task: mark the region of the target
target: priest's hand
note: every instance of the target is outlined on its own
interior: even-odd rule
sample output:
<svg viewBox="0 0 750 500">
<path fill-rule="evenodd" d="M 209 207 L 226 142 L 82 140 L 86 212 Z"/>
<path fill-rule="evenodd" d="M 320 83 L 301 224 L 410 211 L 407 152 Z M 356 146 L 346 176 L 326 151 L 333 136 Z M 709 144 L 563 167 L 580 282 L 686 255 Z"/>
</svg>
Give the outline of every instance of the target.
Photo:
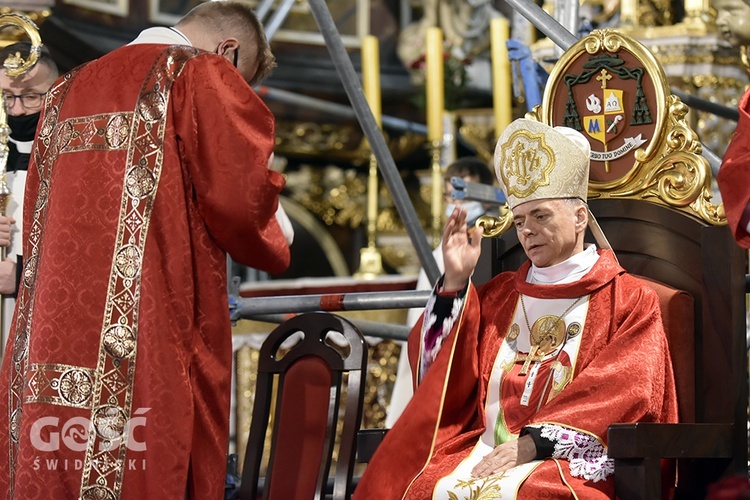
<svg viewBox="0 0 750 500">
<path fill-rule="evenodd" d="M 0 216 L 0 247 L 6 247 L 10 246 L 11 238 L 12 225 L 15 224 L 15 220 L 9 216 Z"/>
<path fill-rule="evenodd" d="M 447 219 L 442 238 L 442 248 L 444 261 L 445 277 L 443 284 L 443 290 L 448 292 L 464 289 L 478 261 L 481 251 L 481 230 L 474 227 L 467 231 L 466 224 L 466 212 L 457 206 Z"/>
<path fill-rule="evenodd" d="M 534 442 L 532 436 L 527 434 L 516 440 L 510 441 L 497 446 L 478 463 L 472 471 L 472 476 L 477 477 L 484 477 L 505 471 L 519 465 L 527 463 L 533 460 L 536 455 L 536 447 Z"/>
<path fill-rule="evenodd" d="M 6 295 L 16 293 L 16 263 L 13 258 L 8 258 L 1 262 L 0 263 L 0 294 Z"/>
</svg>

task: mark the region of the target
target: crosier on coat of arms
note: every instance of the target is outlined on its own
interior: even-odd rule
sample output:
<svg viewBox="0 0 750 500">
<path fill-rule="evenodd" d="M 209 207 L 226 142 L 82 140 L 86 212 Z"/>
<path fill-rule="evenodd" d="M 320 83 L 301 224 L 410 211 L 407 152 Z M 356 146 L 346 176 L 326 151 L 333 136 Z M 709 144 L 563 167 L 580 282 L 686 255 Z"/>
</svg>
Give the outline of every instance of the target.
<svg viewBox="0 0 750 500">
<path fill-rule="evenodd" d="M 584 132 L 593 139 L 591 155 L 592 162 L 598 162 L 606 173 L 610 173 L 610 162 L 622 157 L 646 143 L 648 139 L 643 137 L 643 133 L 637 130 L 637 125 L 648 125 L 654 122 L 642 85 L 645 72 L 643 67 L 626 67 L 625 62 L 616 56 L 606 54 L 591 57 L 583 66 L 583 71 L 579 74 L 566 74 L 563 80 L 567 88 L 567 98 L 563 120 L 563 125 Z M 592 163 L 592 169 L 597 168 L 597 163 Z M 633 87 L 635 82 L 634 92 L 628 89 Z M 601 144 L 600 148 L 596 147 L 597 142 Z"/>
</svg>

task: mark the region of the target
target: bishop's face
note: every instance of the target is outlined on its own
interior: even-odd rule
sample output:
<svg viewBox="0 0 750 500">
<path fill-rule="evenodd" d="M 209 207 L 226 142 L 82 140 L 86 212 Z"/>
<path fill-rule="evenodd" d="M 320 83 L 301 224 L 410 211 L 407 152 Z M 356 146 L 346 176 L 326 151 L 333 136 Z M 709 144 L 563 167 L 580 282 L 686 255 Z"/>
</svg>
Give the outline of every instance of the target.
<svg viewBox="0 0 750 500">
<path fill-rule="evenodd" d="M 743 0 L 713 0 L 712 4 L 717 13 L 716 25 L 721 35 L 733 46 L 750 45 L 750 6 Z"/>
<path fill-rule="evenodd" d="M 588 213 L 585 205 L 560 199 L 543 199 L 520 204 L 513 208 L 514 222 L 519 240 L 522 245 L 527 256 L 536 267 L 546 267 L 561 263 L 577 253 L 583 250 L 583 236 L 588 220 Z"/>
</svg>

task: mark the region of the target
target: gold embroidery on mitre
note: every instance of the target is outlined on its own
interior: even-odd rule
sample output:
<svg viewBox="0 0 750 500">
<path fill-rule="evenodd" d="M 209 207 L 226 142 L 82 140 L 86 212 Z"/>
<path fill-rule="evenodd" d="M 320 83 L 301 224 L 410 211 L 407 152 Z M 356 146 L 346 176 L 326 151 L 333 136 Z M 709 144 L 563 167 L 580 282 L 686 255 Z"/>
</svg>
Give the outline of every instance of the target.
<svg viewBox="0 0 750 500">
<path fill-rule="evenodd" d="M 502 146 L 500 160 L 500 171 L 503 184 L 506 188 L 507 197 L 514 196 L 518 198 L 524 198 L 536 191 L 538 187 L 549 185 L 550 174 L 555 165 L 555 154 L 551 147 L 547 145 L 544 134 L 536 134 L 521 129 L 512 133 L 506 143 Z"/>
<path fill-rule="evenodd" d="M 552 127 L 543 123 L 525 119 L 518 119 L 511 123 L 504 131 L 499 139 L 495 150 L 494 159 L 496 173 L 511 210 L 520 204 L 543 199 L 579 198 L 586 202 L 588 185 L 590 145 L 587 140 L 581 133 L 566 127 Z"/>
</svg>

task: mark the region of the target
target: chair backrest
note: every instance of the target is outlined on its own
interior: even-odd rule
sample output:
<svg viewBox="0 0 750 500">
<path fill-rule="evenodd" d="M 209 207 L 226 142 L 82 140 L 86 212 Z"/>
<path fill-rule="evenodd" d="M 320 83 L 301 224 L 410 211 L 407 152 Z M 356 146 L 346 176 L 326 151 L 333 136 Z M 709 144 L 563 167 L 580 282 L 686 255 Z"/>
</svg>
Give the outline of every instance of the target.
<svg viewBox="0 0 750 500">
<path fill-rule="evenodd" d="M 352 323 L 338 316 L 326 313 L 308 313 L 290 319 L 271 332 L 260 348 L 256 392 L 239 498 L 255 500 L 258 496 L 260 474 L 266 436 L 271 419 L 271 443 L 262 495 L 263 499 L 316 499 L 325 498 L 337 433 L 340 437 L 333 483 L 333 499 L 345 499 L 350 491 L 354 464 L 355 440 L 361 421 L 367 360 L 367 350 L 363 335 Z M 345 392 L 345 399 L 342 431 L 338 434 L 337 429 L 341 395 Z"/>
</svg>

